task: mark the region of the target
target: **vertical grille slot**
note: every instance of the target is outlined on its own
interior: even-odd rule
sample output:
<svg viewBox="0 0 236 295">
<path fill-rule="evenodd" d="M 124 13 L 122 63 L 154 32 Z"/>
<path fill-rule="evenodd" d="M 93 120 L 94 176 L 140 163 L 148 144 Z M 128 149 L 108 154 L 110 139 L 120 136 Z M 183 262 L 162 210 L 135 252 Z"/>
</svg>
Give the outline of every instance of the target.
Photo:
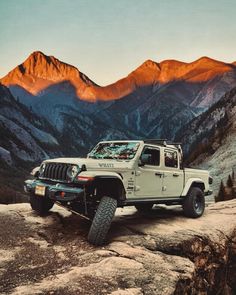
<svg viewBox="0 0 236 295">
<path fill-rule="evenodd" d="M 57 174 L 58 173 L 57 177 L 59 178 L 57 179 L 63 179 L 62 174 L 62 170 L 63 166 L 62 165 L 58 165 L 58 170 Z"/>
<path fill-rule="evenodd" d="M 52 164 L 49 164 L 49 166 L 47 178 L 51 178 L 52 176 Z"/>
<path fill-rule="evenodd" d="M 67 166 L 64 166 L 62 169 L 62 179 L 65 180 L 67 179 Z"/>
<path fill-rule="evenodd" d="M 58 175 L 58 171 L 60 167 L 60 165 L 55 165 L 55 179 L 59 179 Z"/>
<path fill-rule="evenodd" d="M 52 179 L 56 179 L 55 171 L 56 169 L 56 164 L 52 164 L 52 173 L 51 171 L 52 175 Z"/>
</svg>

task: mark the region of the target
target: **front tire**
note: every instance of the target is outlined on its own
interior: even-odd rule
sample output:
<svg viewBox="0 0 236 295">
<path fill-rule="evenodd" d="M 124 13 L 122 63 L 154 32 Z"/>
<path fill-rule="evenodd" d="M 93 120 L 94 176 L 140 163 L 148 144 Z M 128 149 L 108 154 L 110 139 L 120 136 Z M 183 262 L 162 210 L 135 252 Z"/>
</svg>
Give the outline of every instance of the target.
<svg viewBox="0 0 236 295">
<path fill-rule="evenodd" d="M 92 244 L 97 245 L 95 246 L 103 245 L 105 241 L 106 237 L 111 225 L 112 220 L 114 216 L 117 206 L 117 200 L 114 199 L 110 197 L 104 196 L 101 200 L 99 204 L 95 215 L 92 222 L 88 236 L 88 241 Z"/>
<path fill-rule="evenodd" d="M 203 215 L 205 208 L 205 199 L 203 191 L 199 188 L 198 187 L 195 187 L 191 188 L 188 194 L 185 198 L 183 205 L 184 215 L 191 218 L 197 218 Z"/>
<path fill-rule="evenodd" d="M 54 203 L 51 199 L 45 197 L 34 195 L 36 194 L 31 194 L 30 197 L 30 203 L 32 210 L 33 210 L 38 213 L 38 214 L 42 216 L 47 214 L 49 210 L 53 207 Z"/>
</svg>

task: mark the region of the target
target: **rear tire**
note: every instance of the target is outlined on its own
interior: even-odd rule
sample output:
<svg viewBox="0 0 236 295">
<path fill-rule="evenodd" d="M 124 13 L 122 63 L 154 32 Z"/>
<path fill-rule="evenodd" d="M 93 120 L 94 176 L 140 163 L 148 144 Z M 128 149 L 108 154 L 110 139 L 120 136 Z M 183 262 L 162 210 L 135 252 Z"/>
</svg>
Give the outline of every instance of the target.
<svg viewBox="0 0 236 295">
<path fill-rule="evenodd" d="M 38 213 L 38 214 L 42 216 L 47 214 L 49 210 L 53 207 L 54 203 L 51 199 L 44 197 L 38 196 L 34 194 L 31 194 L 30 197 L 30 203 L 32 210 L 33 210 Z"/>
<path fill-rule="evenodd" d="M 136 210 L 142 213 L 148 212 L 152 209 L 153 205 L 154 204 L 136 204 L 135 206 Z"/>
<path fill-rule="evenodd" d="M 205 199 L 203 191 L 198 187 L 195 187 L 191 188 L 187 196 L 185 197 L 183 206 L 184 214 L 185 216 L 193 218 L 197 218 L 203 215 L 205 208 Z"/>
<path fill-rule="evenodd" d="M 111 225 L 112 220 L 114 216 L 117 206 L 117 200 L 114 199 L 110 197 L 104 196 L 101 200 L 99 204 L 95 215 L 92 222 L 88 236 L 88 241 L 92 244 L 97 245 L 95 246 L 103 245 L 105 242 L 106 237 Z"/>
</svg>

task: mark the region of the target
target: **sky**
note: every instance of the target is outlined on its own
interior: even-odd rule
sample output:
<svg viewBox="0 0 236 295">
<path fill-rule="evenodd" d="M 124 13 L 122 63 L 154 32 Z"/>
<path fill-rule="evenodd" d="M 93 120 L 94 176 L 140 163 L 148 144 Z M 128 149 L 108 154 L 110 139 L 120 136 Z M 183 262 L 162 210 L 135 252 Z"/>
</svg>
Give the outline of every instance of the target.
<svg viewBox="0 0 236 295">
<path fill-rule="evenodd" d="M 16 66 L 21 63 L 34 51 L 40 50 L 47 55 L 52 55 L 65 62 L 74 65 L 96 83 L 100 85 L 110 84 L 127 75 L 146 60 L 151 59 L 157 62 L 167 59 L 175 59 L 187 62 L 195 60 L 202 56 L 206 56 L 227 62 L 236 61 L 236 23 L 235 19 L 236 5 L 236 0 L 120 0 L 116 1 L 112 0 L 0 0 L 0 78 L 5 75 Z"/>
</svg>

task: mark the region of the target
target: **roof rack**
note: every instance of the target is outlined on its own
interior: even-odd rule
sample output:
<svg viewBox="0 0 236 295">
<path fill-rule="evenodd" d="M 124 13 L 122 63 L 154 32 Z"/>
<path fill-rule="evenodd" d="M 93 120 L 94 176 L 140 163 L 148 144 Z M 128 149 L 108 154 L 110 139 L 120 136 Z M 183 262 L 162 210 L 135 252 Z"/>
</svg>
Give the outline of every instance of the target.
<svg viewBox="0 0 236 295">
<path fill-rule="evenodd" d="M 179 142 L 173 142 L 166 139 L 145 139 L 144 142 L 145 143 L 160 145 L 166 146 L 169 145 L 173 145 L 179 148 L 180 145 L 181 147 L 181 143 Z"/>
<path fill-rule="evenodd" d="M 167 139 L 146 139 L 145 138 L 144 143 L 154 144 L 166 146 L 167 144 Z"/>
<path fill-rule="evenodd" d="M 166 143 L 171 145 L 178 146 L 183 144 L 180 142 L 173 142 L 169 141 Z"/>
</svg>

